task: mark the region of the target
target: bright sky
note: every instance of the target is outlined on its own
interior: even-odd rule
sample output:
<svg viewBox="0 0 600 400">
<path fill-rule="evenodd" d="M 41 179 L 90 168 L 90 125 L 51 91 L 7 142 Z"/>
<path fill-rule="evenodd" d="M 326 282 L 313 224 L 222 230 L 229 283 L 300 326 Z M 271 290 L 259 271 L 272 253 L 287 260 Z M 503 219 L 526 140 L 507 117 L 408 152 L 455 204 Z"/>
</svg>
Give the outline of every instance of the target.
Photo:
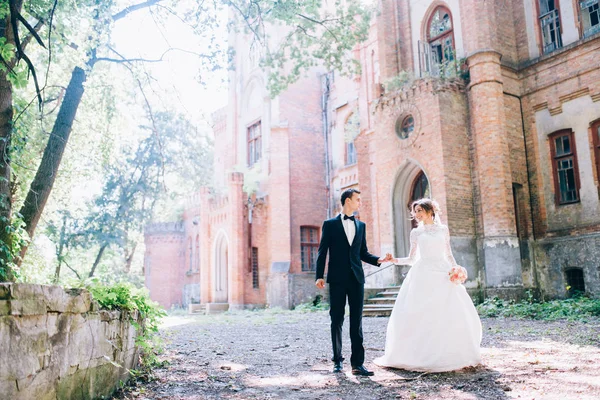
<svg viewBox="0 0 600 400">
<path fill-rule="evenodd" d="M 168 99 L 161 99 L 175 105 L 178 110 L 190 116 L 192 120 L 200 121 L 203 115 L 209 116 L 211 112 L 226 105 L 227 99 L 227 90 L 226 83 L 222 83 L 227 77 L 226 70 L 216 73 L 204 74 L 201 78 L 205 85 L 199 82 L 199 73 L 200 63 L 197 56 L 180 51 L 171 51 L 164 57 L 163 62 L 158 63 L 146 64 L 161 89 L 169 92 Z M 160 18 L 158 25 L 149 10 L 138 10 L 115 24 L 112 37 L 116 48 L 123 56 L 130 58 L 158 59 L 165 51 L 171 47 L 198 53 L 205 52 L 207 43 L 195 36 L 190 28 L 175 17 L 166 19 Z M 227 34 L 225 28 L 218 35 L 224 49 L 227 45 Z M 123 68 L 123 74 L 127 73 Z"/>
</svg>

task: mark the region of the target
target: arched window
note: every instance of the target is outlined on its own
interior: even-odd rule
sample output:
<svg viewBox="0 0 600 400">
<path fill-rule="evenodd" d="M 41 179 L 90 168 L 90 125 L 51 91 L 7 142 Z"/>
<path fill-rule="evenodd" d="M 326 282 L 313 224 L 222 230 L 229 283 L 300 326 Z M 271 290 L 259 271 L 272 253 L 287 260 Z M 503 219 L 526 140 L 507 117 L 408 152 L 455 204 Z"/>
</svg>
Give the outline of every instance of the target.
<svg viewBox="0 0 600 400">
<path fill-rule="evenodd" d="M 429 184 L 426 176 L 422 170 L 415 179 L 413 183 L 413 186 L 411 194 L 411 200 L 413 201 L 430 196 Z"/>
<path fill-rule="evenodd" d="M 430 197 L 429 183 L 427 178 L 423 171 L 420 171 L 414 180 L 412 185 L 411 192 L 411 199 L 409 205 L 409 209 L 413 202 L 422 198 Z M 414 229 L 417 225 L 417 221 L 413 219 L 412 223 Z"/>
<path fill-rule="evenodd" d="M 432 71 L 434 73 L 437 65 L 455 60 L 455 52 L 453 26 L 452 17 L 450 12 L 445 6 L 438 6 L 432 14 L 428 22 L 427 29 L 427 41 L 429 45 Z"/>
</svg>

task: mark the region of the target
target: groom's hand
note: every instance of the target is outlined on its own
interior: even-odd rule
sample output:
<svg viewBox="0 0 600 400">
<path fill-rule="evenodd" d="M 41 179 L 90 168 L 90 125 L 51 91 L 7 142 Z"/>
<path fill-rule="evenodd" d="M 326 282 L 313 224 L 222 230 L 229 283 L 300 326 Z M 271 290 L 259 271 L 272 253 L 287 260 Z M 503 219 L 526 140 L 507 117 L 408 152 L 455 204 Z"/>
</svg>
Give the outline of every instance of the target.
<svg viewBox="0 0 600 400">
<path fill-rule="evenodd" d="M 385 257 L 379 259 L 378 261 L 380 264 L 384 262 L 390 262 L 394 259 L 392 254 L 388 253 L 387 253 Z"/>
<path fill-rule="evenodd" d="M 325 286 L 325 280 L 323 279 L 317 279 L 315 284 L 318 289 L 323 289 Z"/>
</svg>

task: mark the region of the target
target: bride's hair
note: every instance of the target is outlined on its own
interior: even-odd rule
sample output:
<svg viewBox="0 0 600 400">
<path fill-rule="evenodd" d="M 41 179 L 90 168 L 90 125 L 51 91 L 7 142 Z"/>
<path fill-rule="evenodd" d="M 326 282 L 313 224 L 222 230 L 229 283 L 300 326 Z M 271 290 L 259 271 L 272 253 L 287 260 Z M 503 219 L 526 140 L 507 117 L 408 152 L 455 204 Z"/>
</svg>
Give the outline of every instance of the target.
<svg viewBox="0 0 600 400">
<path fill-rule="evenodd" d="M 414 201 L 411 203 L 410 208 L 411 219 L 415 219 L 416 212 L 415 210 L 416 206 L 420 206 L 426 213 L 431 214 L 433 218 L 435 223 L 441 223 L 440 218 L 441 212 L 439 204 L 434 200 L 427 198 L 423 198 Z"/>
</svg>

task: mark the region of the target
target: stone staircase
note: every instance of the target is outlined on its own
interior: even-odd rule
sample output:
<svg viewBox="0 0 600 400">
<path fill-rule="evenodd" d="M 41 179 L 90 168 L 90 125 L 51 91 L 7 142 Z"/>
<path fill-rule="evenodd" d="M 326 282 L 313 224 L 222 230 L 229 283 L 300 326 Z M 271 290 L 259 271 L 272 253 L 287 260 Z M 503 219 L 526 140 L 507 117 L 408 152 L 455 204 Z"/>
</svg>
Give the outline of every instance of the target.
<svg viewBox="0 0 600 400">
<path fill-rule="evenodd" d="M 363 309 L 363 316 L 367 317 L 367 316 L 371 317 L 388 316 L 390 315 L 398 294 L 400 287 L 398 286 L 388 286 L 380 289 L 375 296 L 366 300 Z"/>
</svg>

